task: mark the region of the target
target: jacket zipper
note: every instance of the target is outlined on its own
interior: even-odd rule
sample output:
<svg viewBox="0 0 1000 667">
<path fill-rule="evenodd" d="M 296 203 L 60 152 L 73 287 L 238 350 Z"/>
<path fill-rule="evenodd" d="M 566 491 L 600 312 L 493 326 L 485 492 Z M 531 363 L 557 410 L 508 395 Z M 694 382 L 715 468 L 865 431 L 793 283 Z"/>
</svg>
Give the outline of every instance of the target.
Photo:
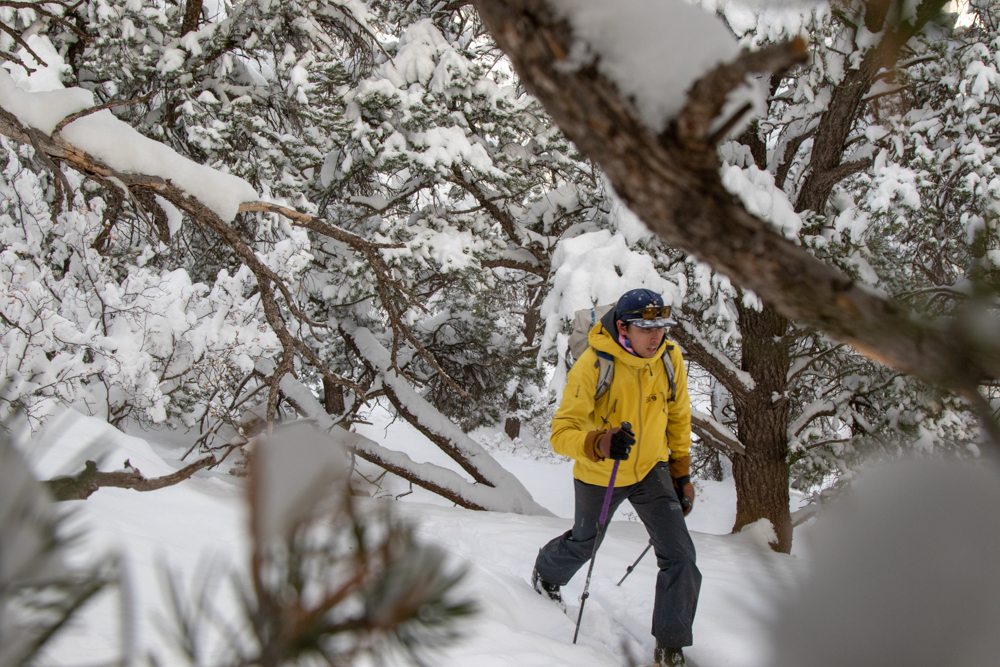
<svg viewBox="0 0 1000 667">
<path fill-rule="evenodd" d="M 642 416 L 643 398 L 642 383 L 641 381 L 642 369 L 637 370 L 637 378 L 639 389 L 638 418 L 638 429 L 636 433 L 636 454 L 633 466 L 633 475 L 635 479 L 635 483 L 638 483 L 637 467 L 641 449 Z"/>
</svg>

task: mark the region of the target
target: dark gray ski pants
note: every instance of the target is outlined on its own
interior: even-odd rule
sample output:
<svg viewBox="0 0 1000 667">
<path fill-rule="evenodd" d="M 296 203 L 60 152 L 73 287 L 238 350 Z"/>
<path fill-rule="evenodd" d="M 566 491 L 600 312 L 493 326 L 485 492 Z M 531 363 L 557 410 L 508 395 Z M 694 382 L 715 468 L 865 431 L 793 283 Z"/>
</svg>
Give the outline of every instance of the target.
<svg viewBox="0 0 1000 667">
<path fill-rule="evenodd" d="M 638 484 L 614 488 L 608 519 L 625 499 L 629 501 L 649 533 L 659 568 L 655 589 L 655 598 L 652 622 L 652 634 L 661 646 L 684 647 L 692 645 L 692 629 L 702 577 L 696 563 L 695 549 L 687 529 L 666 462 L 661 462 Z M 575 480 L 575 520 L 573 528 L 545 545 L 539 552 L 535 566 L 542 580 L 551 584 L 566 585 L 574 575 L 592 556 L 606 488 Z"/>
</svg>

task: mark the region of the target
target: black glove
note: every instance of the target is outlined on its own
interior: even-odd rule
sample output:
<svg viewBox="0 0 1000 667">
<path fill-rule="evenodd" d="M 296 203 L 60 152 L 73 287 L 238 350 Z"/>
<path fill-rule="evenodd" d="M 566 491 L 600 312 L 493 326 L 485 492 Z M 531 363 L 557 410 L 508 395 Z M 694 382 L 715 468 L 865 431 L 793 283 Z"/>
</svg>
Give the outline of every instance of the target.
<svg viewBox="0 0 1000 667">
<path fill-rule="evenodd" d="M 605 457 L 616 460 L 627 460 L 630 454 L 631 448 L 635 442 L 635 438 L 629 431 L 615 427 L 608 431 L 601 439 L 600 448 Z"/>
<path fill-rule="evenodd" d="M 689 513 L 693 505 L 694 495 L 694 488 L 691 483 L 689 475 L 673 478 L 674 488 L 685 516 Z"/>
</svg>

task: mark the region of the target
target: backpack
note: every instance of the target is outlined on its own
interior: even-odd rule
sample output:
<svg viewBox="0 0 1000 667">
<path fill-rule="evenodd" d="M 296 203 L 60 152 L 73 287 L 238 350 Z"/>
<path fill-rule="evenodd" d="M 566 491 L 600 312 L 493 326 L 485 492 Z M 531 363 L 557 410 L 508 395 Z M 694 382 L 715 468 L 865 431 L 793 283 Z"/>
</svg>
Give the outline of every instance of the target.
<svg viewBox="0 0 1000 667">
<path fill-rule="evenodd" d="M 574 361 L 579 359 L 589 346 L 588 335 L 593 326 L 611 310 L 616 306 L 614 304 L 576 310 L 574 314 L 572 331 L 569 337 L 569 349 Z M 599 375 L 595 393 L 595 401 L 605 394 L 609 388 L 614 376 L 614 359 L 612 355 L 601 351 L 595 350 L 598 360 Z M 676 398 L 676 389 L 674 369 L 670 357 L 670 352 L 674 347 L 668 344 L 661 358 L 666 371 L 670 389 L 670 396 L 667 402 L 674 402 Z"/>
</svg>

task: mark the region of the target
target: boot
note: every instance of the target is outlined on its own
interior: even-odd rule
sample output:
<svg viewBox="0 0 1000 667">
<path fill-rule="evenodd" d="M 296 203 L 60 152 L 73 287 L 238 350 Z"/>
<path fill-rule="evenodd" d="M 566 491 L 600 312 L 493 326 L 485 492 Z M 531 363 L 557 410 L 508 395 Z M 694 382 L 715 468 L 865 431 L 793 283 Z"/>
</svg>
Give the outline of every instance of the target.
<svg viewBox="0 0 1000 667">
<path fill-rule="evenodd" d="M 536 568 L 532 573 L 532 585 L 535 591 L 541 595 L 557 603 L 561 608 L 565 609 L 561 594 L 559 585 L 551 584 L 542 580 Z"/>
<path fill-rule="evenodd" d="M 654 653 L 654 664 L 658 667 L 685 667 L 685 660 L 682 648 L 667 647 L 657 644 Z"/>
</svg>

